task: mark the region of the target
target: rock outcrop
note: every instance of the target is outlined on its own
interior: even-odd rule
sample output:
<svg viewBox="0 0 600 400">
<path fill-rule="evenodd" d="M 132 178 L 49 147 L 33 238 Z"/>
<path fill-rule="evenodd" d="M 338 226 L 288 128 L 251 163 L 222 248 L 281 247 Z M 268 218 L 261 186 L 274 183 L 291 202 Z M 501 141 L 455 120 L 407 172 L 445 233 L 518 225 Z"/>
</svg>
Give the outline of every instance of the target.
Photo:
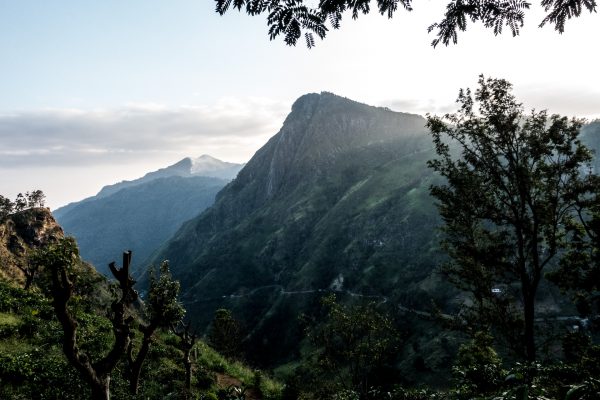
<svg viewBox="0 0 600 400">
<path fill-rule="evenodd" d="M 23 267 L 27 264 L 29 254 L 36 249 L 58 240 L 64 237 L 63 229 L 59 226 L 48 208 L 33 208 L 12 214 L 0 222 L 0 278 L 6 279 L 20 283 L 25 281 L 24 272 L 18 267 Z"/>
</svg>

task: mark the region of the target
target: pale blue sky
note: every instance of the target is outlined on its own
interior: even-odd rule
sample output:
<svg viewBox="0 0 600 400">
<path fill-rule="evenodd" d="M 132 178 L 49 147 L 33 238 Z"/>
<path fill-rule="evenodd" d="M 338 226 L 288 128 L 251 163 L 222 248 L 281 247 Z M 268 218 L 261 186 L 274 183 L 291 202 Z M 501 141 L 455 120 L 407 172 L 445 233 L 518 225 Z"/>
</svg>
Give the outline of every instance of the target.
<svg viewBox="0 0 600 400">
<path fill-rule="evenodd" d="M 452 109 L 459 88 L 476 84 L 478 73 L 509 79 L 515 86 L 515 92 L 527 107 L 549 108 L 551 112 L 590 117 L 600 117 L 600 83 L 596 40 L 600 35 L 600 16 L 590 14 L 568 24 L 566 33 L 560 36 L 550 28 L 538 29 L 539 9 L 529 14 L 521 37 L 494 37 L 492 33 L 473 25 L 455 47 L 432 49 L 429 44 L 433 37 L 425 32 L 428 25 L 442 16 L 444 0 L 416 0 L 414 13 L 400 12 L 390 21 L 376 15 L 344 20 L 341 28 L 309 52 L 301 42 L 295 49 L 268 39 L 265 18 L 230 13 L 223 18 L 214 13 L 213 0 L 0 0 L 0 194 L 14 196 L 16 192 L 40 188 L 46 191 L 52 208 L 96 193 L 102 185 L 133 178 L 183 158 L 207 153 L 229 161 L 246 161 L 279 128 L 294 99 L 307 92 L 329 91 L 371 104 L 388 106 L 398 111 L 443 113 Z"/>
</svg>

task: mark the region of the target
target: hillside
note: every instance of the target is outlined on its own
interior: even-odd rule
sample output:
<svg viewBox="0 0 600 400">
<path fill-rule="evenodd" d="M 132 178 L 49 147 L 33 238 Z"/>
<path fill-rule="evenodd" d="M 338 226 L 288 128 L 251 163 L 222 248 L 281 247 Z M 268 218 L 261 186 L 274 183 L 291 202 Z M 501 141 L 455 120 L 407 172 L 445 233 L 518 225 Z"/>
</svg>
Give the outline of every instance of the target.
<svg viewBox="0 0 600 400">
<path fill-rule="evenodd" d="M 437 246 L 438 216 L 427 191 L 434 177 L 424 163 L 434 155 L 423 117 L 368 106 L 328 93 L 305 95 L 296 101 L 281 130 L 260 149 L 234 180 L 219 193 L 215 205 L 184 225 L 154 259 L 170 259 L 175 276 L 182 281 L 184 303 L 199 326 L 204 326 L 215 307 L 229 307 L 243 319 L 249 331 L 248 341 L 258 361 L 271 365 L 293 358 L 303 334 L 296 328 L 300 312 L 311 312 L 325 290 L 334 290 L 346 295 L 399 300 L 408 307 L 418 305 L 429 306 L 430 298 L 444 296 L 431 272 L 440 256 Z"/>
<path fill-rule="evenodd" d="M 63 352 L 64 333 L 54 311 L 48 279 L 43 265 L 29 290 L 22 289 L 23 279 L 15 265 L 27 262 L 28 254 L 64 237 L 62 230 L 46 208 L 34 208 L 10 215 L 0 223 L 0 339 L 0 399 L 90 399 L 89 385 L 69 362 Z M 245 388 L 246 398 L 257 400 L 265 398 L 278 399 L 281 392 L 281 385 L 240 362 L 226 359 L 201 341 L 197 341 L 192 351 L 195 370 L 192 379 L 191 392 L 186 394 L 183 386 L 185 377 L 183 354 L 178 343 L 179 339 L 172 331 L 166 329 L 156 332 L 150 348 L 142 378 L 139 396 L 133 396 L 129 391 L 125 371 L 127 367 L 124 357 L 111 377 L 111 395 L 113 399 L 182 398 L 223 398 L 234 389 Z M 77 320 L 77 342 L 81 350 L 97 359 L 109 352 L 115 340 L 108 317 L 110 304 L 114 301 L 115 289 L 109 287 L 110 283 L 89 265 L 78 259 L 69 271 L 74 286 L 69 308 Z M 142 304 L 138 304 L 127 312 L 136 322 L 143 319 Z M 134 337 L 135 346 L 139 346 L 139 335 Z"/>
<path fill-rule="evenodd" d="M 83 258 L 95 265 L 98 271 L 104 274 L 108 274 L 107 264 L 124 250 L 131 249 L 136 255 L 134 268 L 138 267 L 166 240 L 173 235 L 183 222 L 197 215 L 206 208 L 213 204 L 216 193 L 228 182 L 223 179 L 199 176 L 181 176 L 173 175 L 154 178 L 134 185 L 126 186 L 112 194 L 97 196 L 55 211 L 54 215 L 66 232 L 76 238 Z"/>
<path fill-rule="evenodd" d="M 0 279 L 4 279 L 9 280 L 18 284 L 23 284 L 25 280 L 24 272 L 18 267 L 26 267 L 28 254 L 32 251 L 64 237 L 63 229 L 58 225 L 50 212 L 48 208 L 32 208 L 8 216 L 4 221 L 0 221 Z"/>
</svg>

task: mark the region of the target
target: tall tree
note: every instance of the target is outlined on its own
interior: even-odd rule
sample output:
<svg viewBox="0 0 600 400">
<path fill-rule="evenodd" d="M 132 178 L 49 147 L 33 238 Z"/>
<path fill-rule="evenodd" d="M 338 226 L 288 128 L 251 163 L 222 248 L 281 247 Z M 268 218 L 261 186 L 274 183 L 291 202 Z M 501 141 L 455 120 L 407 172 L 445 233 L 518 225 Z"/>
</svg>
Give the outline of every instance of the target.
<svg viewBox="0 0 600 400">
<path fill-rule="evenodd" d="M 268 14 L 269 35 L 272 40 L 282 35 L 287 45 L 295 45 L 303 32 L 308 48 L 315 46 L 314 34 L 323 40 L 330 28 L 339 29 L 343 15 L 347 12 L 356 20 L 360 14 L 368 14 L 371 10 L 372 0 L 321 0 L 314 7 L 311 0 L 216 0 L 216 12 L 223 15 L 232 7 L 240 10 L 244 9 L 250 15 Z M 511 31 L 512 36 L 517 36 L 524 23 L 525 14 L 531 4 L 525 0 L 508 1 L 496 0 L 452 0 L 447 4 L 444 16 L 440 21 L 429 26 L 428 32 L 435 31 L 437 37 L 431 42 L 434 47 L 441 43 L 448 45 L 452 42 L 456 44 L 459 31 L 465 31 L 469 20 L 482 23 L 486 28 L 492 29 L 495 35 L 501 34 L 504 26 Z M 596 0 L 541 0 L 540 4 L 547 13 L 539 25 L 552 24 L 559 33 L 564 32 L 566 21 L 574 17 L 579 17 L 582 11 L 596 12 Z M 407 11 L 413 11 L 413 0 L 376 0 L 376 9 L 381 14 L 391 19 L 400 6 Z"/>
<path fill-rule="evenodd" d="M 443 244 L 451 259 L 442 269 L 454 284 L 472 294 L 473 309 L 482 321 L 492 324 L 506 317 L 507 323 L 501 333 L 508 335 L 512 329 L 518 334 L 510 339 L 529 362 L 536 360 L 535 308 L 537 292 L 545 270 L 558 261 L 559 253 L 567 246 L 568 230 L 577 212 L 577 205 L 592 191 L 591 180 L 585 171 L 592 158 L 591 152 L 577 139 L 583 121 L 535 111 L 526 116 L 522 106 L 511 93 L 512 85 L 503 79 L 485 79 L 481 76 L 474 98 L 470 90 L 461 90 L 457 101 L 460 105 L 459 111 L 443 118 L 428 116 L 428 126 L 431 130 L 438 158 L 429 162 L 429 166 L 446 178 L 446 183 L 431 188 L 444 222 L 445 237 Z M 460 157 L 455 157 L 453 147 L 460 151 Z"/>
<path fill-rule="evenodd" d="M 160 270 L 160 274 L 158 278 L 154 274 L 154 270 L 151 271 L 149 291 L 145 307 L 148 322 L 140 324 L 138 328 L 143 335 L 140 348 L 135 356 L 133 354 L 133 341 L 130 342 L 127 350 L 130 384 L 130 390 L 133 395 L 138 393 L 140 375 L 143 364 L 150 348 L 153 336 L 156 330 L 161 327 L 168 327 L 180 320 L 183 316 L 185 311 L 177 299 L 180 286 L 179 282 L 173 279 L 169 269 L 169 265 L 168 261 L 164 261 L 161 265 Z"/>
<path fill-rule="evenodd" d="M 127 350 L 130 340 L 130 326 L 133 319 L 128 314 L 128 308 L 137 299 L 137 294 L 133 288 L 134 282 L 129 273 L 129 267 L 131 260 L 131 252 L 124 252 L 123 257 L 123 268 L 117 268 L 114 262 L 109 265 L 111 271 L 117 280 L 121 294 L 112 302 L 110 319 L 113 327 L 114 342 L 112 347 L 106 355 L 94 361 L 92 356 L 79 348 L 77 331 L 78 325 L 68 305 L 74 292 L 74 282 L 76 278 L 75 266 L 80 258 L 74 238 L 66 238 L 43 249 L 40 256 L 43 260 L 46 271 L 50 274 L 52 301 L 55 312 L 64 332 L 63 345 L 63 351 L 69 361 L 79 372 L 85 381 L 90 385 L 92 400 L 110 400 L 110 377 L 111 373 Z"/>
</svg>

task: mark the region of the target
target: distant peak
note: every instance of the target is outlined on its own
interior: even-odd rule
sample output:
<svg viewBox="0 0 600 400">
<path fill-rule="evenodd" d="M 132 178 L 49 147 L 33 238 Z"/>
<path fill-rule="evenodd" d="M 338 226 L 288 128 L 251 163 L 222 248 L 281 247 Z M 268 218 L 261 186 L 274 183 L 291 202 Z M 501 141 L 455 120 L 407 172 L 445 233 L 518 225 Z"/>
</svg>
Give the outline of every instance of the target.
<svg viewBox="0 0 600 400">
<path fill-rule="evenodd" d="M 205 159 L 216 160 L 221 161 L 217 159 L 216 158 L 211 156 L 207 154 L 204 154 L 196 158 L 196 160 Z"/>
<path fill-rule="evenodd" d="M 379 107 L 374 107 L 367 104 L 363 103 L 327 91 L 323 91 L 319 93 L 308 93 L 299 97 L 292 106 L 292 111 L 303 113 L 311 113 L 320 108 L 332 106 L 349 105 L 376 109 Z"/>
<path fill-rule="evenodd" d="M 193 159 L 192 160 L 192 168 L 193 168 L 198 165 L 215 166 L 221 166 L 229 164 L 229 163 L 223 161 L 213 157 L 205 154 Z"/>
<path fill-rule="evenodd" d="M 228 177 L 231 175 L 234 177 L 243 165 L 234 163 L 226 162 L 206 154 L 204 154 L 192 160 L 191 161 L 190 173 L 194 175 L 204 175 L 221 177 L 221 175 Z"/>
</svg>

